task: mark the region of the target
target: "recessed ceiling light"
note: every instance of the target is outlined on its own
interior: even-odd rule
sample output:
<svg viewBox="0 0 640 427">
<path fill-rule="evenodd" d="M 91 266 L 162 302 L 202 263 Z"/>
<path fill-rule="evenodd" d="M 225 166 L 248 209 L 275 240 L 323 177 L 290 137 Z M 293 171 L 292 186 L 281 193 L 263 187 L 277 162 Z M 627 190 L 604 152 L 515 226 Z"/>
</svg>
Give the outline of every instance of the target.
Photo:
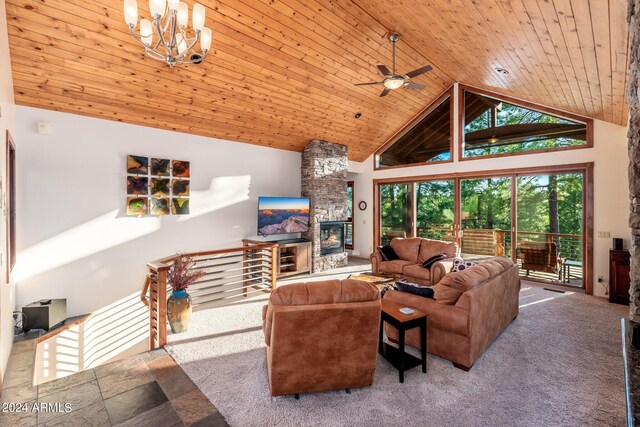
<svg viewBox="0 0 640 427">
<path fill-rule="evenodd" d="M 504 75 L 508 75 L 509 73 L 509 71 L 503 68 L 497 67 L 499 68 L 495 68 L 495 70 L 499 73 Z"/>
</svg>

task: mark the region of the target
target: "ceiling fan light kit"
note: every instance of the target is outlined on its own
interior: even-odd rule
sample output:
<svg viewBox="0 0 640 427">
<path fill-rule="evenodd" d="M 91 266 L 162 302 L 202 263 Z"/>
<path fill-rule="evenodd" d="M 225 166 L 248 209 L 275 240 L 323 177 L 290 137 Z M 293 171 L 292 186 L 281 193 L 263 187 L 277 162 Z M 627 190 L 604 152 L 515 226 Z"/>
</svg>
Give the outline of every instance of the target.
<svg viewBox="0 0 640 427">
<path fill-rule="evenodd" d="M 423 84 L 417 83 L 411 81 L 412 78 L 433 70 L 431 66 L 427 65 L 402 75 L 396 73 L 395 62 L 396 64 L 396 44 L 400 37 L 398 34 L 390 34 L 389 39 L 392 45 L 392 69 L 390 70 L 384 65 L 377 65 L 378 70 L 383 74 L 384 78 L 382 82 L 355 83 L 356 86 L 365 85 L 371 85 L 382 84 L 385 88 L 380 95 L 380 97 L 386 96 L 390 91 L 404 87 L 410 89 L 421 90 L 427 87 Z"/>
<path fill-rule="evenodd" d="M 192 26 L 195 36 L 189 37 L 186 32 L 189 19 L 189 8 L 187 3 L 176 0 L 149 0 L 149 8 L 152 20 L 141 19 L 139 23 L 139 33 L 135 31 L 138 24 L 138 9 L 137 0 L 124 0 L 124 17 L 132 35 L 144 48 L 147 55 L 156 60 L 163 61 L 171 68 L 178 64 L 194 63 L 199 64 L 205 59 L 211 47 L 212 39 L 212 32 L 210 28 L 205 27 L 205 8 L 199 3 L 194 4 L 192 12 Z M 196 51 L 196 46 L 200 41 L 200 51 Z"/>
</svg>

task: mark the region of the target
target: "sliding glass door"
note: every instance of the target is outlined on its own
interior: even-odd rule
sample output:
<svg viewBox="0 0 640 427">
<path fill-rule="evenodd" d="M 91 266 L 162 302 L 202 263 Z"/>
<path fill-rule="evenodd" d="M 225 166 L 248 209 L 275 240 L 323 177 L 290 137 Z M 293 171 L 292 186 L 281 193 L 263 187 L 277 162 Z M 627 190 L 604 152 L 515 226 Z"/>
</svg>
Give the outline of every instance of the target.
<svg viewBox="0 0 640 427">
<path fill-rule="evenodd" d="M 442 181 L 436 181 L 418 182 L 415 184 L 416 196 L 416 235 L 420 237 L 440 240 L 455 241 L 455 233 L 454 229 L 455 219 L 455 180 L 444 180 Z"/>
<path fill-rule="evenodd" d="M 578 173 L 518 176 L 517 181 L 517 199 L 518 261 L 525 276 L 541 279 L 559 281 L 565 284 L 582 286 L 583 272 L 583 192 L 583 173 Z"/>
<path fill-rule="evenodd" d="M 509 257 L 520 266 L 521 276 L 536 280 L 584 287 L 587 280 L 591 280 L 591 271 L 586 271 L 587 260 L 591 257 L 592 249 L 587 249 L 592 237 L 592 223 L 586 225 L 585 216 L 591 209 L 587 203 L 587 194 L 592 194 L 592 183 L 587 188 L 588 176 L 592 173 L 591 164 L 579 168 L 551 171 L 540 168 L 543 173 L 528 173 L 531 169 L 487 176 L 476 176 L 466 174 L 462 177 L 444 175 L 404 182 L 380 183 L 375 187 L 378 193 L 377 216 L 378 229 L 376 233 L 379 244 L 387 244 L 395 237 L 419 237 L 458 242 L 463 257 L 473 259 L 495 256 Z"/>
<path fill-rule="evenodd" d="M 413 206 L 412 183 L 403 183 L 399 184 L 380 185 L 380 222 L 381 240 L 380 244 L 388 244 L 395 237 L 408 237 L 413 236 Z"/>
<path fill-rule="evenodd" d="M 465 257 L 472 257 L 477 258 L 491 256 L 504 256 L 511 257 L 512 227 L 512 177 L 495 177 L 493 178 L 469 179 L 461 179 L 461 207 L 460 218 L 461 250 Z"/>
</svg>

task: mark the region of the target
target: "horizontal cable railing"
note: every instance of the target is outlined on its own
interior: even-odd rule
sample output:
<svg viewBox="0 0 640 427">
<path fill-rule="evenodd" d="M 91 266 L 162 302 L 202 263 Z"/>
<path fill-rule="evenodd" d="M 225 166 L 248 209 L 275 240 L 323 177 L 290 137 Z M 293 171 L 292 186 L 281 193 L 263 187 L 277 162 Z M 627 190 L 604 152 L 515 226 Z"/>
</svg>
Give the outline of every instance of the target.
<svg viewBox="0 0 640 427">
<path fill-rule="evenodd" d="M 195 264 L 191 269 L 204 271 L 204 275 L 191 285 L 188 290 L 191 297 L 194 311 L 223 305 L 243 298 L 271 292 L 275 288 L 276 278 L 276 260 L 278 244 L 273 243 L 248 240 L 243 240 L 243 246 L 239 247 L 210 251 L 180 254 L 147 263 L 148 272 L 141 294 L 141 299 L 149 308 L 150 335 L 149 340 L 150 350 L 167 344 L 167 295 L 170 289 L 167 279 L 167 275 L 177 257 L 186 255 L 193 258 Z"/>
<path fill-rule="evenodd" d="M 512 233 L 508 230 L 498 229 L 484 229 L 462 228 L 461 233 L 462 253 L 476 255 L 484 255 L 505 256 L 512 257 L 512 246 L 520 247 L 511 242 Z M 518 231 L 518 242 L 529 241 L 555 243 L 558 252 L 562 259 L 567 259 L 581 262 L 583 258 L 583 236 L 578 234 L 540 232 Z M 449 241 L 455 241 L 453 226 L 441 227 L 436 226 L 428 227 L 416 226 L 416 233 L 418 237 Z M 388 244 L 394 236 L 386 235 L 404 230 L 403 226 L 393 225 L 382 225 L 381 230 L 381 244 Z"/>
</svg>

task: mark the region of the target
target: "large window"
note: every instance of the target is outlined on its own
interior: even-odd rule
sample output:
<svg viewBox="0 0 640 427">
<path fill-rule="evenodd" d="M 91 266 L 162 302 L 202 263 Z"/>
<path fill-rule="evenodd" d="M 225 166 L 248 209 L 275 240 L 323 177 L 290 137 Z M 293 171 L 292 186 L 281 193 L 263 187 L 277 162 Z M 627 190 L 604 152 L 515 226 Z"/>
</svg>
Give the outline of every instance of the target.
<svg viewBox="0 0 640 427">
<path fill-rule="evenodd" d="M 387 143 L 383 148 L 376 153 L 376 168 L 384 168 L 438 162 L 451 161 L 452 139 L 452 94 L 450 90 L 437 100 Z"/>
<path fill-rule="evenodd" d="M 469 90 L 463 89 L 462 94 L 464 110 L 464 122 L 461 134 L 463 135 L 461 154 L 462 158 L 472 158 L 549 151 L 590 146 L 590 129 L 591 123 L 588 119 L 567 118 L 559 112 L 530 105 L 503 97 L 495 97 Z"/>
<path fill-rule="evenodd" d="M 545 282 L 583 287 L 590 293 L 592 284 L 593 227 L 592 216 L 592 164 L 572 165 L 477 173 L 463 173 L 422 177 L 378 180 L 373 182 L 376 195 L 374 234 L 376 244 L 387 244 L 395 237 L 420 237 L 457 242 L 465 259 L 479 259 L 496 256 L 510 257 L 519 266 L 521 276 Z"/>
</svg>

